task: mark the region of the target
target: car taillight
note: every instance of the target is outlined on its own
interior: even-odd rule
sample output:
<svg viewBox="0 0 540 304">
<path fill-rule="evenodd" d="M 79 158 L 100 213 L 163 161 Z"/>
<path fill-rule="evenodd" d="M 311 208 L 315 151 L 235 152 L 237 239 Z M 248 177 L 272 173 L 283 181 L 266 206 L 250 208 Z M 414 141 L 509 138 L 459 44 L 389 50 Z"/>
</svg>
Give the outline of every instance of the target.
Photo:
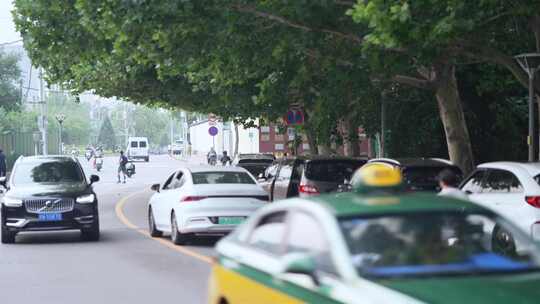
<svg viewBox="0 0 540 304">
<path fill-rule="evenodd" d="M 528 204 L 534 207 L 539 208 L 540 208 L 540 196 L 526 196 L 525 199 Z"/>
<path fill-rule="evenodd" d="M 188 202 L 197 201 L 207 198 L 206 196 L 188 196 L 184 197 L 181 201 L 182 202 Z"/>
<path fill-rule="evenodd" d="M 320 194 L 319 190 L 314 186 L 310 185 L 300 185 L 299 187 L 299 191 L 300 193 L 309 194 L 313 195 Z"/>
</svg>

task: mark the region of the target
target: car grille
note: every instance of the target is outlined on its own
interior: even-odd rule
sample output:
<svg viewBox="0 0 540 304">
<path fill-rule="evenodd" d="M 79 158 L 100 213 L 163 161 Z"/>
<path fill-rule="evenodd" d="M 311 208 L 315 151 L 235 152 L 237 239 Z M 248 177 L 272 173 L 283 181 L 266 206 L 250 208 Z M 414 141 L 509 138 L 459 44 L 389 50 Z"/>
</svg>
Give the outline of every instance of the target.
<svg viewBox="0 0 540 304">
<path fill-rule="evenodd" d="M 58 199 L 57 197 L 52 199 L 43 199 L 25 200 L 24 202 L 27 212 L 34 213 L 42 213 L 63 212 L 72 211 L 74 207 L 74 200 L 70 198 L 64 198 Z"/>
</svg>

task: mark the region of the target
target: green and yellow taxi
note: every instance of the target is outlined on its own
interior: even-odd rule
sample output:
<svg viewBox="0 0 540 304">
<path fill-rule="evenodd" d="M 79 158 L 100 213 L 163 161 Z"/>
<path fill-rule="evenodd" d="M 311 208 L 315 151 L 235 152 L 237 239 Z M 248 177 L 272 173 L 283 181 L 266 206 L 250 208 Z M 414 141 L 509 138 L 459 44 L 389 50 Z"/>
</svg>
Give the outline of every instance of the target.
<svg viewBox="0 0 540 304">
<path fill-rule="evenodd" d="M 423 193 L 407 193 L 399 190 L 401 179 L 399 173 L 388 167 L 369 166 L 359 170 L 353 179 L 355 191 L 305 199 L 295 198 L 282 201 L 261 208 L 235 231 L 217 244 L 217 256 L 213 265 L 209 286 L 211 304 L 255 303 L 474 303 L 540 303 L 540 251 L 536 244 L 506 219 L 480 206 L 464 201 Z M 520 248 L 505 246 L 505 240 L 511 234 Z"/>
</svg>

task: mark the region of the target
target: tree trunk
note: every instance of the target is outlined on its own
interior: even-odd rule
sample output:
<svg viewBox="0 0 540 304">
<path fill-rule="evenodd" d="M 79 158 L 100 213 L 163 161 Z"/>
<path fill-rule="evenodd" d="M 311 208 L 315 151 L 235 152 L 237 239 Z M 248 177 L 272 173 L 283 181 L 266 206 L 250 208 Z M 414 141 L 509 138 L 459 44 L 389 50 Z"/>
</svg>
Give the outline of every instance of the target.
<svg viewBox="0 0 540 304">
<path fill-rule="evenodd" d="M 359 145 L 358 131 L 358 127 L 355 122 L 355 120 L 350 117 L 345 118 L 341 125 L 344 144 L 344 155 L 350 157 L 354 157 L 359 156 L 360 152 Z"/>
<path fill-rule="evenodd" d="M 474 170 L 474 162 L 470 138 L 460 97 L 457 83 L 455 75 L 455 66 L 451 64 L 442 64 L 435 67 L 435 71 L 437 79 L 435 84 L 436 96 L 438 102 L 441 120 L 444 126 L 450 160 L 460 167 L 466 175 Z"/>
<path fill-rule="evenodd" d="M 306 110 L 304 112 L 304 128 L 310 149 L 310 154 L 313 155 L 317 155 L 319 151 L 318 150 L 316 135 L 310 123 L 309 119 L 313 113 Z"/>
<path fill-rule="evenodd" d="M 321 155 L 330 155 L 332 154 L 332 150 L 330 146 L 326 144 L 319 144 L 318 147 L 318 154 Z"/>
</svg>

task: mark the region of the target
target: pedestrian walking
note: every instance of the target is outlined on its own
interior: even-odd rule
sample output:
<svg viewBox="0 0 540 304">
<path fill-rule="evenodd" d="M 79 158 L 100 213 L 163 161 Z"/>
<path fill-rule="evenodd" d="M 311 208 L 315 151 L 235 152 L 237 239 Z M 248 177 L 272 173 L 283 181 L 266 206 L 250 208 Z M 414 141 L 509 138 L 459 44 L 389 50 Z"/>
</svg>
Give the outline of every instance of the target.
<svg viewBox="0 0 540 304">
<path fill-rule="evenodd" d="M 121 183 L 121 173 L 123 176 L 123 183 L 126 183 L 127 170 L 126 166 L 128 162 L 128 160 L 123 151 L 120 151 L 119 165 L 118 170 L 118 179 L 117 183 Z"/>
<path fill-rule="evenodd" d="M 467 194 L 457 187 L 460 181 L 458 175 L 449 169 L 444 169 L 439 173 L 438 178 L 439 185 L 441 189 L 438 195 L 442 196 L 455 198 L 464 200 L 468 200 Z"/>
<path fill-rule="evenodd" d="M 6 176 L 7 172 L 6 156 L 5 155 L 3 152 L 3 151 L 0 147 L 0 177 Z"/>
</svg>

